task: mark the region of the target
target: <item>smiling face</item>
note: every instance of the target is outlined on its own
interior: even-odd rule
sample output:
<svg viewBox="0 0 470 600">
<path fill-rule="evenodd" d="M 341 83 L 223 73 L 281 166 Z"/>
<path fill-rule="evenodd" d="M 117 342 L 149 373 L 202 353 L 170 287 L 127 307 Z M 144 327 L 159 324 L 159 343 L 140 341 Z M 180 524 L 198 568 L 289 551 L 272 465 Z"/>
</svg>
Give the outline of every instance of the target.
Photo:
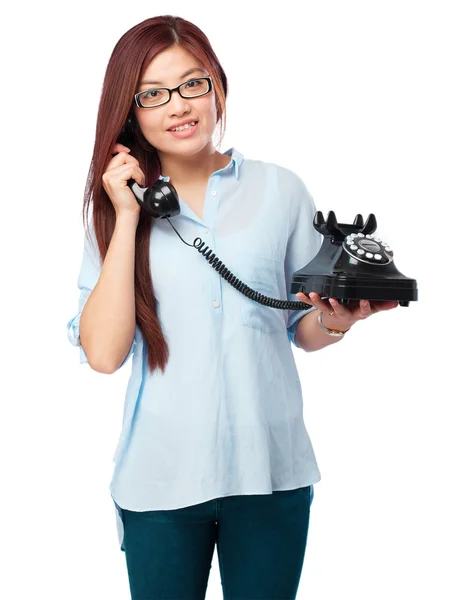
<svg viewBox="0 0 470 600">
<path fill-rule="evenodd" d="M 213 150 L 212 137 L 217 124 L 216 101 L 214 88 L 209 93 L 201 97 L 187 98 L 182 98 L 175 89 L 172 95 L 170 101 L 160 106 L 149 108 L 142 108 L 134 105 L 135 116 L 143 134 L 150 144 L 156 148 L 160 154 L 187 156 L 197 154 L 209 146 Z M 136 93 L 161 87 L 172 88 L 190 79 L 210 75 L 193 55 L 179 46 L 173 46 L 156 56 L 149 65 L 139 82 Z M 169 128 L 186 119 L 199 121 L 197 127 L 191 137 L 179 138 L 168 132 Z"/>
</svg>

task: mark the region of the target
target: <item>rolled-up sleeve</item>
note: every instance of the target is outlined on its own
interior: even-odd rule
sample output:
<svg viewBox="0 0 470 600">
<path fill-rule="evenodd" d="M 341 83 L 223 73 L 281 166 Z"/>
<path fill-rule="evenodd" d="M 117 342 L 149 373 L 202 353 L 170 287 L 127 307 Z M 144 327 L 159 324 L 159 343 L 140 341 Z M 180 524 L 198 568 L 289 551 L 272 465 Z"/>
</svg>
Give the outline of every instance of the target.
<svg viewBox="0 0 470 600">
<path fill-rule="evenodd" d="M 80 348 L 80 364 L 88 363 L 88 359 L 84 350 L 80 342 L 80 320 L 83 309 L 93 289 L 98 281 L 102 267 L 96 239 L 92 225 L 90 225 L 90 230 L 91 242 L 85 231 L 84 238 L 84 246 L 82 260 L 78 278 L 77 285 L 80 291 L 78 302 L 78 309 L 76 314 L 67 322 L 67 330 L 68 338 L 71 344 Z M 136 335 L 135 335 L 129 352 L 120 366 L 119 369 L 126 363 L 134 351 L 136 343 Z"/>
<path fill-rule="evenodd" d="M 291 185 L 292 191 L 289 195 L 290 203 L 289 231 L 286 249 L 285 266 L 285 279 L 287 287 L 287 299 L 294 301 L 299 301 L 296 295 L 289 293 L 294 273 L 311 262 L 322 246 L 323 236 L 313 227 L 313 221 L 316 210 L 315 202 L 301 178 L 294 174 L 293 184 Z M 295 335 L 298 324 L 302 318 L 317 308 L 313 306 L 305 310 L 288 310 L 287 330 L 288 338 L 295 346 L 299 347 L 295 342 Z"/>
</svg>

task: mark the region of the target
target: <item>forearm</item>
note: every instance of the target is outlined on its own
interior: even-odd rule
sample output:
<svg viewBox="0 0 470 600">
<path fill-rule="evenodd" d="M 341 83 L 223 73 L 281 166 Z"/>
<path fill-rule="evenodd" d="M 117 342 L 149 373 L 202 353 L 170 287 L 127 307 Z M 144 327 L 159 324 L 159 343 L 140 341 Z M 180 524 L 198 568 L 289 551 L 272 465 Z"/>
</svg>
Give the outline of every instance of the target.
<svg viewBox="0 0 470 600">
<path fill-rule="evenodd" d="M 312 352 L 333 344 L 341 340 L 345 336 L 336 336 L 330 335 L 323 331 L 318 322 L 319 309 L 312 311 L 300 319 L 296 330 L 295 343 L 301 348 L 307 352 Z M 322 316 L 323 324 L 328 328 L 335 328 L 334 324 L 328 321 L 329 315 L 324 312 Z"/>
<path fill-rule="evenodd" d="M 139 216 L 130 213 L 117 216 L 115 227 L 99 278 L 84 306 L 80 320 L 80 342 L 92 368 L 100 372 L 111 373 L 119 367 L 129 351 L 135 334 L 135 290 L 134 286 L 135 238 Z"/>
</svg>

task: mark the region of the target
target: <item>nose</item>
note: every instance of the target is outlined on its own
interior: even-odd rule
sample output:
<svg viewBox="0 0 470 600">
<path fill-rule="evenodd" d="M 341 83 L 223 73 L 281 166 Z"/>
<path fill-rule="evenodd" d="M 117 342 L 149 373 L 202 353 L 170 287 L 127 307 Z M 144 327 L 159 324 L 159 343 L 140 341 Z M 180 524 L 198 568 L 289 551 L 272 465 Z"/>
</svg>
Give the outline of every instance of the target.
<svg viewBox="0 0 470 600">
<path fill-rule="evenodd" d="M 187 112 L 189 109 L 189 104 L 188 99 L 184 98 L 179 94 L 177 90 L 174 90 L 171 94 L 171 98 L 167 104 L 169 111 L 170 109 L 170 114 L 179 114 Z"/>
</svg>

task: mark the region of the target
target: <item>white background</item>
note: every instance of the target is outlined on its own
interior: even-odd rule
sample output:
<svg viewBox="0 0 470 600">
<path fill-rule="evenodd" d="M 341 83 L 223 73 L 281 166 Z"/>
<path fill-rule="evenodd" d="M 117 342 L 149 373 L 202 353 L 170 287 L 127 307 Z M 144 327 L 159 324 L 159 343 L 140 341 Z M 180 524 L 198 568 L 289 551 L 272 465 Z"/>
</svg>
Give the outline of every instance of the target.
<svg viewBox="0 0 470 600">
<path fill-rule="evenodd" d="M 0 421 L 2 571 L 0 597 L 10 600 L 44 597 L 51 599 L 129 600 L 125 555 L 118 548 L 114 509 L 108 490 L 131 362 L 110 377 L 79 363 L 79 351 L 68 343 L 66 323 L 76 312 L 79 292 L 76 286 L 83 246 L 81 211 L 85 182 L 92 153 L 98 104 L 106 66 L 117 39 L 138 22 L 159 14 L 174 14 L 194 22 L 206 33 L 229 79 L 227 130 L 220 152 L 236 146 L 245 156 L 289 167 L 303 178 L 323 215 L 334 209 L 339 222 L 351 222 L 356 213 L 377 215 L 377 233 L 393 247 L 397 269 L 418 281 L 419 301 L 359 322 L 340 342 L 312 354 L 294 349 L 304 395 L 304 415 L 323 479 L 315 487 L 307 550 L 297 599 L 327 600 L 358 598 L 364 600 L 469 599 L 469 528 L 468 309 L 469 146 L 470 120 L 468 2 L 383 1 L 287 2 L 209 2 L 141 1 L 66 5 L 52 2 L 11 4 L 2 16 L 2 247 L 2 417 Z M 206 598 L 223 598 L 216 551 Z M 270 83 L 282 80 L 291 90 L 281 103 L 269 93 Z"/>
</svg>

